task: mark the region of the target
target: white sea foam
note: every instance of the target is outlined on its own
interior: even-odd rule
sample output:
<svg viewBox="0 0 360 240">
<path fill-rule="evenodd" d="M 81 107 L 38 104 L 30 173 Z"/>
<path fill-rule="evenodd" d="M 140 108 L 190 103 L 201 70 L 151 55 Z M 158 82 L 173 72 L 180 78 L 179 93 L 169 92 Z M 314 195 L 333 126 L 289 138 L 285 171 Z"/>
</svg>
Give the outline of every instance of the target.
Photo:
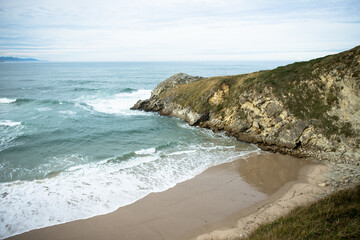
<svg viewBox="0 0 360 240">
<path fill-rule="evenodd" d="M 158 150 L 154 148 L 144 149 L 135 152 L 133 156 L 125 161 L 114 161 L 104 160 L 100 162 L 81 165 L 82 161 L 87 163 L 86 156 L 76 155 L 76 160 L 79 164 L 57 174 L 52 175 L 42 180 L 26 181 L 20 181 L 0 184 L 0 234 L 0 239 L 34 229 L 111 212 L 122 206 L 127 205 L 153 192 L 163 191 L 172 187 L 178 183 L 194 177 L 211 166 L 231 161 L 237 158 L 258 150 L 255 146 L 247 151 L 235 151 L 226 145 L 222 148 L 214 149 L 204 143 L 190 145 L 183 143 L 174 148 L 165 150 Z M 64 160 L 71 158 L 71 165 L 74 160 L 72 155 L 64 158 Z"/>
<path fill-rule="evenodd" d="M 13 127 L 21 124 L 21 122 L 16 122 L 9 120 L 0 120 L 0 126 L 4 126 Z"/>
<path fill-rule="evenodd" d="M 185 150 L 183 151 L 178 151 L 167 154 L 169 156 L 180 155 L 185 154 L 194 153 L 197 151 L 195 150 Z"/>
<path fill-rule="evenodd" d="M 135 151 L 136 154 L 141 155 L 146 155 L 150 154 L 155 153 L 156 149 L 154 148 L 150 148 L 148 149 L 142 149 L 138 151 Z"/>
<path fill-rule="evenodd" d="M 23 124 L 22 126 L 21 122 L 17 122 L 9 120 L 0 120 L 0 151 L 4 151 L 3 150 L 16 145 L 19 144 L 13 141 L 18 137 L 18 136 L 22 134 Z"/>
<path fill-rule="evenodd" d="M 16 101 L 16 99 L 1 98 L 0 99 L 0 103 L 5 104 L 12 103 Z"/>
<path fill-rule="evenodd" d="M 131 111 L 130 108 L 140 99 L 145 99 L 149 98 L 151 94 L 151 90 L 139 90 L 134 92 L 128 93 L 121 93 L 108 97 L 91 99 L 87 99 L 85 97 L 84 101 L 87 105 L 91 107 L 92 110 L 99 112 L 109 114 L 130 115 L 134 115 L 145 114 L 139 111 Z"/>
<path fill-rule="evenodd" d="M 76 112 L 69 110 L 65 110 L 67 111 L 59 111 L 60 114 L 67 115 L 75 115 L 76 113 Z"/>
<path fill-rule="evenodd" d="M 38 108 L 35 110 L 42 112 L 47 111 L 51 111 L 52 109 L 48 107 L 40 107 L 42 108 Z"/>
</svg>

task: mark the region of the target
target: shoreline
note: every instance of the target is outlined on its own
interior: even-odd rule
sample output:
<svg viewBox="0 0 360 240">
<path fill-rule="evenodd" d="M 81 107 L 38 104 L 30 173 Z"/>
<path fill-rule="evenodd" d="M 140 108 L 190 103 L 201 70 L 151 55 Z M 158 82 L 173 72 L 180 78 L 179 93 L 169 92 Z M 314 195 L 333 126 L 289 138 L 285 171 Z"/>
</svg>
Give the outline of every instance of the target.
<svg viewBox="0 0 360 240">
<path fill-rule="evenodd" d="M 260 209 L 280 199 L 285 193 L 285 197 L 296 186 L 307 184 L 310 172 L 314 172 L 318 168 L 323 169 L 327 166 L 307 162 L 307 161 L 284 155 L 262 152 L 257 155 L 212 167 L 194 178 L 178 184 L 174 187 L 163 192 L 152 193 L 132 204 L 122 207 L 111 213 L 90 218 L 34 230 L 8 238 L 11 239 L 67 239 L 71 238 L 82 239 L 187 239 L 193 239 L 202 234 L 198 239 L 219 239 L 215 236 L 231 236 L 239 233 L 230 227 L 239 226 L 238 220 L 255 213 Z"/>
<path fill-rule="evenodd" d="M 189 239 L 204 240 L 221 240 L 225 239 L 229 240 L 236 239 L 241 239 L 246 237 L 254 231 L 261 225 L 273 222 L 280 217 L 285 215 L 295 208 L 300 206 L 304 206 L 312 203 L 333 192 L 332 186 L 325 184 L 329 180 L 328 175 L 330 170 L 328 165 L 316 163 L 312 163 L 300 169 L 299 173 L 298 180 L 293 182 L 289 182 L 280 188 L 280 189 L 265 200 L 260 202 L 249 208 L 236 213 L 237 219 L 235 223 L 232 227 L 219 228 L 211 232 L 200 234 Z"/>
</svg>

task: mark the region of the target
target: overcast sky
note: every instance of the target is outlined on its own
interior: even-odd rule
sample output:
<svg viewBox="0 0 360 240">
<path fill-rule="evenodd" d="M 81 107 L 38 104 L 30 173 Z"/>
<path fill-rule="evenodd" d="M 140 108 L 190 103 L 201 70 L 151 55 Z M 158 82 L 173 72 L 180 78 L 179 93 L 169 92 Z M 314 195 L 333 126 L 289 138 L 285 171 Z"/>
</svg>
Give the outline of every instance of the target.
<svg viewBox="0 0 360 240">
<path fill-rule="evenodd" d="M 360 45 L 360 0 L 210 0 L 57 0 L 0 0 L 0 56 L 30 57 L 53 61 L 155 61 L 170 60 L 174 61 L 193 60 L 304 60 L 338 52 Z"/>
</svg>

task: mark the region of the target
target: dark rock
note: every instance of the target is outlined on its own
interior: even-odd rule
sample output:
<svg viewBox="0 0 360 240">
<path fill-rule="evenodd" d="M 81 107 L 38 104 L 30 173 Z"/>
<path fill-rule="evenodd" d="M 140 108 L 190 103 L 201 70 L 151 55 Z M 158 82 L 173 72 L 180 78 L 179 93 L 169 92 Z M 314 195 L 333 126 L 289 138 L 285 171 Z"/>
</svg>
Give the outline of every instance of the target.
<svg viewBox="0 0 360 240">
<path fill-rule="evenodd" d="M 268 117 L 272 118 L 276 118 L 281 112 L 282 111 L 282 107 L 278 104 L 274 102 L 269 103 L 266 107 L 265 110 L 265 111 Z"/>
<path fill-rule="evenodd" d="M 303 132 L 307 126 L 307 124 L 303 121 L 299 120 L 287 126 L 287 129 L 283 129 L 279 134 L 279 144 L 286 147 L 293 149 L 296 147 L 299 142 L 299 139 Z"/>
<path fill-rule="evenodd" d="M 175 87 L 177 85 L 182 84 L 186 84 L 203 79 L 203 77 L 195 76 L 191 76 L 187 74 L 183 73 L 178 73 L 173 75 L 159 84 L 157 86 L 152 93 L 152 96 L 158 96 L 162 93 L 170 89 Z"/>
<path fill-rule="evenodd" d="M 360 46 L 346 52 L 312 61 L 293 64 L 268 71 L 262 71 L 249 74 L 208 78 L 196 77 L 181 73 L 175 74 L 158 85 L 152 93 L 150 99 L 139 101 L 133 106 L 133 110 L 155 111 L 161 114 L 180 118 L 192 125 L 197 125 L 217 131 L 225 130 L 228 134 L 235 137 L 239 140 L 256 144 L 264 150 L 284 153 L 300 157 L 313 157 L 320 160 L 325 159 L 334 162 L 350 163 L 355 166 L 360 164 L 360 139 L 359 135 L 360 123 L 358 119 L 358 106 L 360 92 L 359 88 L 360 74 L 355 74 L 360 68 Z M 223 86 L 227 86 L 226 92 Z"/>
<path fill-rule="evenodd" d="M 149 100 L 139 100 L 134 106 L 129 109 L 134 110 L 140 110 L 145 108 L 145 105 L 149 104 Z"/>
</svg>

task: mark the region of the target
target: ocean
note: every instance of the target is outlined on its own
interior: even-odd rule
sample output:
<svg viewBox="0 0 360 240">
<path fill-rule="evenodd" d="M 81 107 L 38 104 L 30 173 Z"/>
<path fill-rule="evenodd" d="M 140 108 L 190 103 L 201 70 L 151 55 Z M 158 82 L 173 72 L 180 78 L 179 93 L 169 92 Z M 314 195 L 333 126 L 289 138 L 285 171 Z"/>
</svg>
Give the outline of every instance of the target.
<svg viewBox="0 0 360 240">
<path fill-rule="evenodd" d="M 0 239 L 31 230 L 111 212 L 122 206 L 130 204 L 153 192 L 165 191 L 178 183 L 192 178 L 212 166 L 231 161 L 259 150 L 256 146 L 237 141 L 221 133 L 214 133 L 209 130 L 189 126 L 180 120 L 151 113 L 129 110 L 140 99 L 147 99 L 157 84 L 174 74 L 180 72 L 204 77 L 245 73 L 259 70 L 275 68 L 285 62 L 120 62 L 86 63 L 31 62 L 15 63 L 0 63 Z"/>
</svg>

